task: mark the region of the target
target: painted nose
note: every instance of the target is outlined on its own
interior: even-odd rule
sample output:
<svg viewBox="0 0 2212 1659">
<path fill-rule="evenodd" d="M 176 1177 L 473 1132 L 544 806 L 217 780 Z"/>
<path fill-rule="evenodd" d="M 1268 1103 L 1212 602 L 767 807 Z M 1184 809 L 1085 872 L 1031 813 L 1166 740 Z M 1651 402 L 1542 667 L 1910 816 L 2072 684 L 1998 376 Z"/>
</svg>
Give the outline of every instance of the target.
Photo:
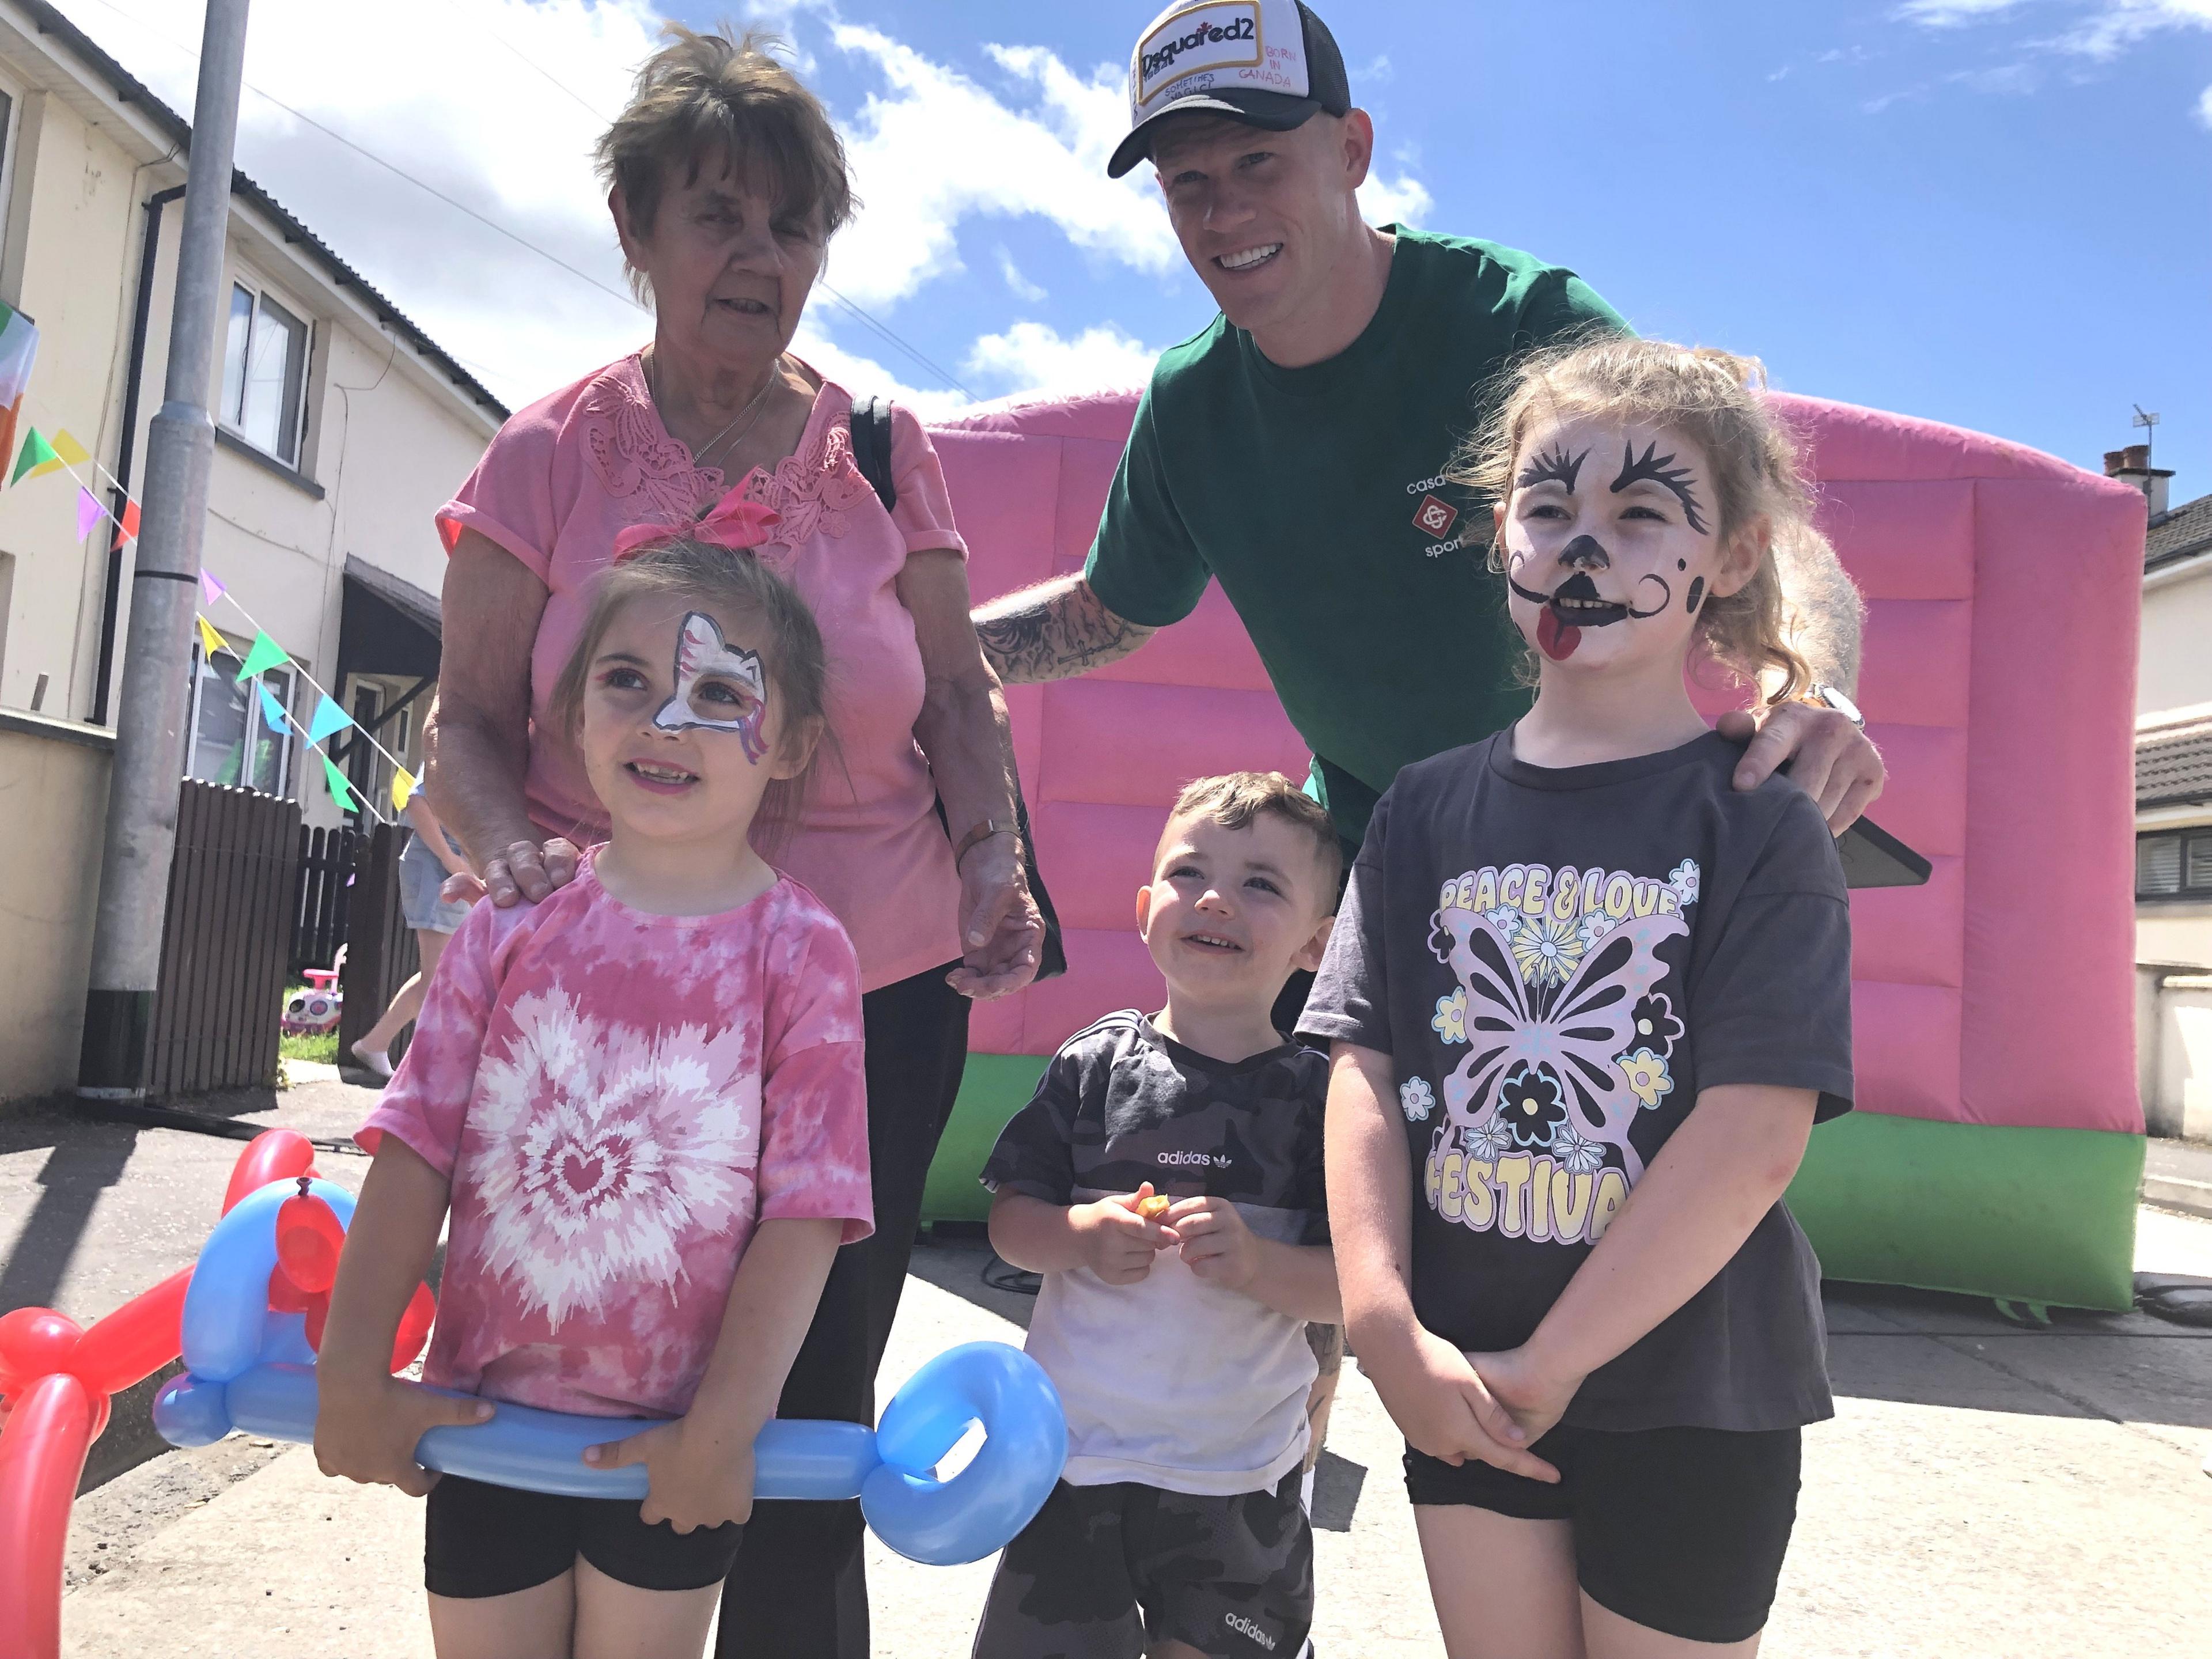
<svg viewBox="0 0 2212 1659">
<path fill-rule="evenodd" d="M 1559 555 L 1561 563 L 1568 568 L 1580 570 L 1605 570 L 1610 568 L 1610 556 L 1603 547 L 1594 537 L 1583 533 L 1571 540 Z"/>
</svg>

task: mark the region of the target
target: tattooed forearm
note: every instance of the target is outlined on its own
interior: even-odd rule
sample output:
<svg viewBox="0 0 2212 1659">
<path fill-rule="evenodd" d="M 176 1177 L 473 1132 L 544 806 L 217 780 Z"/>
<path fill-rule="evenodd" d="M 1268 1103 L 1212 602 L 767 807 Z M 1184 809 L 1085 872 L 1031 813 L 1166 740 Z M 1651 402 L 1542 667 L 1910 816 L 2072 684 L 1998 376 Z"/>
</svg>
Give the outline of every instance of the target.
<svg viewBox="0 0 2212 1659">
<path fill-rule="evenodd" d="M 1130 654 L 1146 642 L 1157 629 L 1126 621 L 1108 609 L 1079 575 L 1054 580 L 1006 596 L 975 610 L 972 620 L 987 658 L 1004 684 L 1037 684 L 1076 676 Z"/>
<path fill-rule="evenodd" d="M 1808 526 L 1797 537 L 1777 539 L 1775 551 L 1781 575 L 1790 642 L 1806 660 L 1817 680 L 1855 696 L 1859 669 L 1863 606 L 1861 595 L 1824 536 Z"/>
</svg>

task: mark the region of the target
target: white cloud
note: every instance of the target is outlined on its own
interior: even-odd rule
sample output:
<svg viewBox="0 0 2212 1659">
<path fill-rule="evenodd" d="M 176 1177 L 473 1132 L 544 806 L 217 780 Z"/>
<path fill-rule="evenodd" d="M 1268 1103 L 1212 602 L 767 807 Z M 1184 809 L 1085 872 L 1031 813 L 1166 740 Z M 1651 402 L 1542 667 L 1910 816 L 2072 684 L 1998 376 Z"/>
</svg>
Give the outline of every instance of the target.
<svg viewBox="0 0 2212 1659">
<path fill-rule="evenodd" d="M 249 91 L 242 103 L 238 162 L 512 406 L 519 406 L 644 341 L 651 321 L 625 297 L 621 264 L 590 153 L 607 119 L 626 101 L 636 66 L 657 46 L 663 10 L 656 0 L 384 0 L 369 27 L 357 9 L 319 0 L 255 0 L 246 75 L 307 120 Z M 855 109 L 839 107 L 864 207 L 833 246 L 825 280 L 902 333 L 897 303 L 962 270 L 957 233 L 979 217 L 1042 219 L 1094 264 L 1159 277 L 1182 258 L 1148 173 L 1109 181 L 1104 162 L 1127 125 L 1121 70 L 1109 64 L 1083 72 L 1041 45 L 988 46 L 977 76 L 932 59 L 879 29 L 842 21 L 828 0 L 771 0 L 747 9 L 799 42 L 842 54 L 878 88 Z M 975 390 L 1141 382 L 1154 354 L 1110 325 L 1062 335 L 1025 322 L 959 348 L 930 348 Z M 71 16 L 160 96 L 190 117 L 204 0 L 80 0 Z M 968 400 L 818 291 L 796 340 L 797 349 L 840 380 L 938 413 Z M 1395 175 L 1372 177 L 1361 197 L 1370 218 L 1419 220 L 1433 204 L 1403 154 Z M 307 125 L 311 119 L 512 234 L 504 235 Z M 1017 298 L 1037 304 L 1044 288 L 1000 250 L 1000 273 Z M 465 73 L 429 72 L 424 44 Z"/>
<path fill-rule="evenodd" d="M 1002 277 L 1010 291 L 1018 298 L 1032 304 L 1041 302 L 1048 297 L 1047 290 L 1027 277 L 1015 263 L 1009 251 L 1002 244 L 996 250 Z"/>
<path fill-rule="evenodd" d="M 1904 0 L 1894 14 L 1902 19 L 1938 27 L 1956 27 L 2015 9 L 2024 0 Z"/>
<path fill-rule="evenodd" d="M 1158 352 L 1110 324 L 1086 328 L 1072 338 L 1063 337 L 1048 325 L 1021 320 L 1003 331 L 977 339 L 963 367 L 973 377 L 992 381 L 1009 393 L 1043 389 L 1072 392 L 1140 386 L 1147 382 Z"/>
<path fill-rule="evenodd" d="M 848 146 L 865 212 L 840 240 L 832 270 L 841 285 L 863 305 L 888 303 L 962 267 L 953 234 L 969 215 L 1036 216 L 1052 222 L 1073 245 L 1095 257 L 1150 273 L 1165 272 L 1182 257 L 1164 214 L 1137 179 L 1108 179 L 1104 164 L 1127 126 L 1119 71 L 1102 66 L 1086 81 L 1043 48 L 991 46 L 988 54 L 1035 100 L 1029 109 L 1014 108 L 968 77 L 869 27 L 839 23 L 831 34 L 839 47 L 872 64 L 890 89 L 866 100 L 848 131 Z"/>
<path fill-rule="evenodd" d="M 1433 199 L 1427 189 L 1408 172 L 1388 179 L 1376 170 L 1371 171 L 1358 193 L 1362 216 L 1370 223 L 1378 225 L 1395 222 L 1418 227 L 1433 205 Z"/>
<path fill-rule="evenodd" d="M 2107 60 L 2154 33 L 2179 28 L 2212 30 L 2212 0 L 2074 0 L 2075 21 L 2058 35 L 2023 42 L 2024 50 Z M 1893 15 L 1905 21 L 1936 28 L 1948 28 L 2027 11 L 2026 0 L 1905 0 Z M 2017 64 L 1997 69 L 1957 72 L 1944 78 L 1984 92 L 2016 93 L 2033 91 L 2041 82 L 2031 66 Z M 2207 108 L 2211 88 L 2198 106 Z"/>
</svg>

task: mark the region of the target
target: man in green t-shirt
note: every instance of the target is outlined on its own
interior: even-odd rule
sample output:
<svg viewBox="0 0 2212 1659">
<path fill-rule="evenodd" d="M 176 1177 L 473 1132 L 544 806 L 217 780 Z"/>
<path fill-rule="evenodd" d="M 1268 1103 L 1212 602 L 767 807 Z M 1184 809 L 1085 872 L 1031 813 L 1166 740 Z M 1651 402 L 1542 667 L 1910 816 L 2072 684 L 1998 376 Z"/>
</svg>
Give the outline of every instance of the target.
<svg viewBox="0 0 2212 1659">
<path fill-rule="evenodd" d="M 1085 571 L 999 599 L 975 614 L 987 655 L 1009 684 L 1061 679 L 1120 659 L 1193 610 L 1211 577 L 1239 611 L 1289 717 L 1314 754 L 1312 787 L 1356 848 L 1374 803 L 1403 765 L 1504 728 L 1529 702 L 1515 672 L 1522 645 L 1507 617 L 1503 584 L 1486 571 L 1490 506 L 1440 476 L 1479 416 L 1480 390 L 1516 351 L 1579 331 L 1628 325 L 1575 273 L 1490 242 L 1364 224 L 1355 197 L 1374 153 L 1370 118 L 1352 106 L 1340 56 L 1326 27 L 1297 0 L 1178 0 L 1141 35 L 1131 64 L 1132 129 L 1109 165 L 1115 177 L 1151 159 L 1186 256 L 1221 308 L 1210 327 L 1162 355 L 1139 410 Z M 1814 702 L 1729 718 L 1751 742 L 1735 781 L 1749 788 L 1786 760 L 1839 833 L 1880 791 L 1884 769 L 1848 698 L 1856 678 L 1860 611 L 1857 593 L 1826 547 L 1785 551 L 1784 580 L 1799 624 L 1792 641 L 1814 668 Z"/>
</svg>

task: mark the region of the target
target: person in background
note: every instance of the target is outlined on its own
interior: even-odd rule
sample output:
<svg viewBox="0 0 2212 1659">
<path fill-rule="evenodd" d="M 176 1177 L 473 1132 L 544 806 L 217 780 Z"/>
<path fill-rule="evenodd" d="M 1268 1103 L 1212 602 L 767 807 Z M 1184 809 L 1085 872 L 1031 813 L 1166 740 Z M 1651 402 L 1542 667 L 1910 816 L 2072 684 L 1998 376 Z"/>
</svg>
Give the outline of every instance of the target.
<svg viewBox="0 0 2212 1659">
<path fill-rule="evenodd" d="M 352 1054 L 362 1068 L 385 1080 L 392 1076 L 390 1048 L 405 1028 L 415 1021 L 423 1004 L 424 988 L 434 975 L 445 945 L 467 914 L 467 903 L 442 898 L 441 889 L 449 876 L 474 874 L 465 854 L 446 831 L 421 789 L 410 795 L 404 812 L 414 831 L 398 860 L 403 915 L 417 939 L 419 970 L 402 984 L 374 1025 L 352 1045 Z"/>
<path fill-rule="evenodd" d="M 935 452 L 911 413 L 894 410 L 890 451 L 896 505 L 888 511 L 853 459 L 850 393 L 790 352 L 791 343 L 835 234 L 854 210 L 844 149 L 820 103 L 758 36 L 671 27 L 598 149 L 615 233 L 653 319 L 652 341 L 514 414 L 437 520 L 448 554 L 441 702 L 427 730 L 428 792 L 481 869 L 493 906 L 544 902 L 576 876 L 579 846 L 606 833 L 574 743 L 549 716 L 548 698 L 603 574 L 624 547 L 677 526 L 712 540 L 740 513 L 766 509 L 766 539 L 747 551 L 792 581 L 818 620 L 830 659 L 829 730 L 816 783 L 775 860 L 843 923 L 860 962 L 876 1233 L 840 1254 L 780 1407 L 786 1416 L 874 1421 L 873 1380 L 901 1298 L 928 1170 L 964 1073 L 970 1000 L 1018 991 L 1039 963 L 1043 927 L 1024 880 L 1002 698 L 970 624 L 965 554 Z M 719 1653 L 806 1659 L 866 1652 L 869 1639 L 859 1504 L 769 1502 L 754 1514 L 731 1583 L 734 1616 L 720 1625 Z"/>
</svg>

